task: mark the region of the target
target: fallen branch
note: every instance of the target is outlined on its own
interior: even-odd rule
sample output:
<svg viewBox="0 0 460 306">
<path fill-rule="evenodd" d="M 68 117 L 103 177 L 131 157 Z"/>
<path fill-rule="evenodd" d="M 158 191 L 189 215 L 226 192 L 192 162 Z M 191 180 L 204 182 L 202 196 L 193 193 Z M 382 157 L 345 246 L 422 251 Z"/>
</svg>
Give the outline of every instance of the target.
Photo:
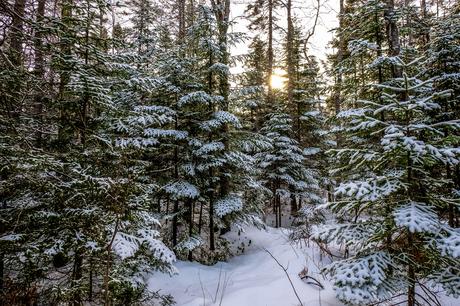
<svg viewBox="0 0 460 306">
<path fill-rule="evenodd" d="M 287 268 L 286 268 L 274 257 L 272 253 L 265 248 L 262 249 L 269 254 L 282 270 L 283 270 L 287 277 L 294 292 L 301 306 L 304 306 L 297 292 L 289 275 L 287 272 Z"/>
</svg>

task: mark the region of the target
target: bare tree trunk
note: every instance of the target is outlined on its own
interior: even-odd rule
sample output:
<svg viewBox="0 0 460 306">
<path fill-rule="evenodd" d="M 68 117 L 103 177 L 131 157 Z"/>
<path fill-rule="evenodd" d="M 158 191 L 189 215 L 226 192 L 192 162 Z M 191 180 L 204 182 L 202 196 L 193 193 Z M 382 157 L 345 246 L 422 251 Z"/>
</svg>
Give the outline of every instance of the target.
<svg viewBox="0 0 460 306">
<path fill-rule="evenodd" d="M 278 226 L 281 227 L 282 225 L 281 218 L 282 214 L 281 199 L 280 195 L 277 195 L 276 198 L 277 205 L 278 211 Z"/>
<path fill-rule="evenodd" d="M 23 54 L 22 47 L 24 31 L 23 27 L 24 23 L 25 5 L 25 0 L 15 0 L 13 8 L 14 13 L 12 16 L 12 20 L 10 34 L 11 39 L 10 46 L 10 60 L 13 65 L 17 67 L 21 67 L 23 63 Z"/>
<path fill-rule="evenodd" d="M 386 23 L 386 28 L 388 44 L 388 51 L 390 56 L 400 56 L 400 47 L 399 30 L 397 24 L 397 16 L 396 16 L 394 0 L 387 0 L 384 15 Z M 392 65 L 392 74 L 393 78 L 398 78 L 402 77 L 402 72 L 401 68 L 395 65 Z"/>
<path fill-rule="evenodd" d="M 68 35 L 71 28 L 72 8 L 73 4 L 73 0 L 63 0 L 61 4 L 61 17 L 62 31 Z M 58 138 L 60 143 L 66 143 L 69 139 L 69 128 L 67 111 L 65 108 L 64 103 L 61 103 L 60 110 L 60 124 L 58 132 Z M 59 92 L 58 97 L 62 102 L 65 98 L 66 87 L 70 80 L 70 75 L 66 68 L 62 67 L 60 73 Z M 60 41 L 61 49 L 62 57 L 66 60 L 71 57 L 71 50 L 72 46 L 67 37 Z"/>
<path fill-rule="evenodd" d="M 200 201 L 200 209 L 199 213 L 198 228 L 198 234 L 201 235 L 202 226 L 203 218 L 203 202 Z"/>
<path fill-rule="evenodd" d="M 448 223 L 450 227 L 454 227 L 455 225 L 454 221 L 455 217 L 455 208 L 453 204 L 451 203 L 449 203 L 448 210 Z M 450 165 L 446 165 L 446 176 L 449 181 L 452 179 L 452 174 L 451 170 Z M 452 187 L 454 186 L 449 186 Z"/>
<path fill-rule="evenodd" d="M 292 0 L 287 0 L 286 9 L 287 7 L 287 37 L 286 46 L 287 60 L 286 58 L 287 66 L 287 70 L 288 76 L 287 87 L 288 107 L 295 108 L 293 100 L 294 78 L 295 72 L 294 74 L 293 51 L 293 34 L 294 28 L 293 30 L 292 11 Z M 298 135 L 300 131 L 296 131 Z"/>
<path fill-rule="evenodd" d="M 90 101 L 90 97 L 87 89 L 83 95 L 82 102 L 80 106 L 80 142 L 84 147 L 86 143 L 86 134 L 88 110 Z M 90 12 L 91 9 L 89 0 L 87 3 L 87 18 L 85 30 L 85 46 L 89 46 L 89 41 L 90 19 L 91 19 Z M 89 62 L 89 48 L 85 48 L 84 58 L 85 66 L 88 66 Z M 85 81 L 85 85 L 88 90 L 87 79 Z"/>
<path fill-rule="evenodd" d="M 210 250 L 213 251 L 215 250 L 215 241 L 214 222 L 214 191 L 212 190 L 210 191 L 209 200 L 209 228 L 210 234 L 209 232 L 210 246 Z M 211 169 L 211 173 L 212 175 L 212 171 Z"/>
<path fill-rule="evenodd" d="M 22 48 L 24 31 L 23 27 L 24 23 L 23 21 L 25 12 L 25 0 L 15 0 L 12 11 L 10 8 L 8 3 L 1 3 L 0 8 L 9 11 L 12 19 L 9 29 L 10 45 L 8 50 L 7 61 L 9 68 L 14 72 L 15 76 L 8 83 L 7 87 L 9 87 L 11 91 L 11 96 L 5 95 L 0 96 L 0 104 L 5 110 L 8 117 L 18 119 L 21 112 L 22 106 L 20 105 L 22 102 L 20 98 L 22 86 L 21 85 L 23 79 L 22 76 L 25 70 L 23 65 L 24 59 L 23 60 L 24 54 Z M 1 28 L 6 25 L 3 21 Z"/>
<path fill-rule="evenodd" d="M 278 212 L 276 196 L 277 198 L 276 189 L 277 191 L 276 182 L 273 182 L 272 185 L 272 200 L 271 198 L 273 208 L 273 212 L 275 219 L 275 227 L 278 228 Z"/>
<path fill-rule="evenodd" d="M 273 71 L 273 58 L 274 60 L 273 51 L 273 13 L 274 5 L 273 0 L 268 0 L 268 51 L 267 49 L 268 55 L 268 59 L 267 72 L 268 82 L 267 105 L 272 108 L 273 102 L 273 90 L 271 82 L 271 78 Z"/>
<path fill-rule="evenodd" d="M 42 23 L 44 19 L 46 0 L 39 0 L 37 9 L 36 18 L 36 25 L 38 29 L 34 32 L 34 66 L 34 76 L 39 80 L 39 84 L 44 84 L 44 57 L 42 47 L 43 49 L 43 35 L 40 29 Z M 43 99 L 44 91 L 42 87 L 43 86 L 39 86 L 40 89 L 36 92 L 34 100 L 34 114 L 36 117 L 36 119 L 39 123 L 37 130 L 35 134 L 37 146 L 41 146 L 42 142 L 41 126 L 43 107 Z"/>
<path fill-rule="evenodd" d="M 178 32 L 179 38 L 179 40 L 181 43 L 185 36 L 185 30 L 186 32 L 185 26 L 186 28 L 185 19 L 185 14 L 186 0 L 178 0 L 178 12 L 179 30 L 179 34 Z"/>
<path fill-rule="evenodd" d="M 414 267 L 412 263 L 408 263 L 408 270 L 407 274 L 408 278 L 408 290 L 407 297 L 408 299 L 407 306 L 414 306 L 416 305 L 415 292 L 415 274 Z M 413 239 L 413 235 L 412 233 L 408 231 L 408 240 L 411 250 L 413 247 L 413 243 L 414 243 Z"/>
<path fill-rule="evenodd" d="M 287 35 L 286 48 L 287 58 L 286 60 L 288 77 L 287 86 L 287 91 L 288 105 L 289 109 L 293 110 L 294 117 L 293 124 L 294 132 L 296 136 L 297 141 L 301 144 L 301 118 L 300 120 L 301 114 L 300 103 L 294 101 L 293 90 L 294 92 L 294 84 L 296 80 L 296 77 L 293 54 L 293 50 L 294 28 L 292 18 L 292 0 L 288 0 L 286 5 L 287 11 Z"/>
<path fill-rule="evenodd" d="M 458 164 L 454 166 L 453 175 L 453 180 L 455 188 L 458 190 L 460 189 L 460 165 Z M 453 207 L 454 211 L 453 213 L 455 221 L 452 223 L 454 223 L 454 227 L 460 227 L 460 223 L 458 211 L 460 210 L 456 207 Z"/>
<path fill-rule="evenodd" d="M 298 206 L 296 196 L 292 191 L 290 196 L 291 210 L 291 215 L 296 213 L 298 209 Z"/>
<path fill-rule="evenodd" d="M 193 233 L 194 215 L 194 202 L 193 200 L 189 200 L 188 202 L 189 210 L 189 237 L 192 237 Z M 192 261 L 193 259 L 193 257 L 192 250 L 189 250 L 188 256 L 188 260 Z"/>
<path fill-rule="evenodd" d="M 0 292 L 3 292 L 4 286 L 4 253 L 0 253 Z"/>
<path fill-rule="evenodd" d="M 186 27 L 189 27 L 193 25 L 195 21 L 195 4 L 194 0 L 189 0 L 188 7 L 188 12 L 186 20 Z"/>
<path fill-rule="evenodd" d="M 109 306 L 111 304 L 110 300 L 109 287 L 109 281 L 111 265 L 111 258 L 112 260 L 111 252 L 112 246 L 116 236 L 117 235 L 120 221 L 121 220 L 117 217 L 113 234 L 109 243 L 106 247 L 107 254 L 106 261 L 104 276 L 103 284 L 104 290 L 104 304 L 105 306 Z"/>
<path fill-rule="evenodd" d="M 88 298 L 91 303 L 93 300 L 93 271 L 94 267 L 93 262 L 93 257 L 91 254 L 89 261 L 89 285 L 88 292 L 89 290 Z"/>
<path fill-rule="evenodd" d="M 178 234 L 178 218 L 179 206 L 179 202 L 176 198 L 174 201 L 173 209 L 173 213 L 174 215 L 172 221 L 172 245 L 175 246 L 177 245 L 178 241 L 177 242 Z"/>
<path fill-rule="evenodd" d="M 82 277 L 82 273 L 83 257 L 81 251 L 82 250 L 77 249 L 76 251 L 75 249 L 74 262 L 73 272 L 72 279 L 72 288 L 77 291 L 73 294 L 73 300 L 70 305 L 77 306 L 83 305 L 82 304 L 82 300 L 80 291 L 79 287 L 79 283 Z"/>
<path fill-rule="evenodd" d="M 343 84 L 342 76 L 342 72 L 340 66 L 344 58 L 344 54 L 346 50 L 345 40 L 343 36 L 344 22 L 344 0 L 340 0 L 339 17 L 339 27 L 338 40 L 339 38 L 338 46 L 337 57 L 336 61 L 339 66 L 339 70 L 337 74 L 336 86 L 334 96 L 334 106 L 335 114 L 339 113 L 341 109 L 342 99 L 342 82 Z"/>
</svg>

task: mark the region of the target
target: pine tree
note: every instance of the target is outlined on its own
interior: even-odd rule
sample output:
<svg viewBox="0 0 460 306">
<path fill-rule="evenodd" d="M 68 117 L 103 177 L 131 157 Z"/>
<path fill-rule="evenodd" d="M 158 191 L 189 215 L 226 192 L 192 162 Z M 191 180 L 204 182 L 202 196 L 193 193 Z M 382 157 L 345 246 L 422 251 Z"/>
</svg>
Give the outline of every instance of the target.
<svg viewBox="0 0 460 306">
<path fill-rule="evenodd" d="M 247 6 L 246 13 L 250 22 L 249 29 L 261 31 L 267 38 L 267 65 L 266 69 L 267 73 L 266 77 L 267 95 L 266 97 L 267 101 L 267 105 L 271 105 L 274 100 L 274 94 L 271 82 L 271 76 L 272 76 L 275 63 L 275 46 L 274 48 L 276 23 L 277 22 L 276 11 L 282 4 L 276 0 L 258 0 L 253 3 L 251 3 Z"/>
<path fill-rule="evenodd" d="M 174 255 L 162 243 L 156 230 L 158 223 L 150 210 L 151 181 L 145 184 L 128 164 L 126 155 L 113 147 L 114 135 L 108 131 L 114 115 L 114 104 L 127 75 L 134 74 L 127 69 L 126 59 L 108 53 L 104 25 L 105 3 L 83 1 L 61 2 L 60 19 L 48 18 L 41 7 L 34 29 L 43 33 L 33 36 L 33 40 L 24 40 L 22 44 L 35 46 L 35 78 L 26 79 L 32 84 L 41 84 L 43 75 L 40 66 L 46 63 L 50 74 L 59 75 L 60 83 L 50 85 L 53 90 L 49 99 L 40 101 L 39 107 L 46 110 L 46 118 L 43 114 L 35 134 L 28 131 L 29 110 L 37 110 L 36 91 L 30 96 L 24 90 L 19 94 L 26 106 L 17 111 L 17 134 L 6 133 L 14 137 L 15 142 L 6 142 L 2 149 L 6 167 L 2 167 L 2 196 L 6 199 L 2 215 L 2 255 L 9 268 L 1 274 L 6 275 L 5 298 L 12 303 L 68 302 L 76 306 L 89 300 L 104 303 L 118 302 L 123 304 L 146 298 L 141 275 L 146 268 L 171 271 Z M 43 35 L 60 42 L 58 46 L 43 45 Z M 163 298 L 155 293 L 150 297 Z M 54 52 L 40 54 L 44 50 Z"/>
<path fill-rule="evenodd" d="M 458 129 L 458 121 L 445 121 L 432 124 L 427 119 L 431 111 L 440 107 L 435 99 L 448 95 L 448 91 L 433 93 L 432 78 L 424 81 L 414 76 L 408 76 L 406 72 L 419 65 L 419 60 L 406 64 L 398 59 L 397 65 L 404 77 L 392 79 L 385 83 L 371 86 L 380 93 L 380 100 L 359 100 L 361 107 L 340 113 L 348 122 L 346 132 L 351 141 L 344 148 L 332 151 L 336 159 L 342 162 L 334 171 L 350 171 L 349 180 L 340 184 L 334 193 L 342 198 L 329 206 L 346 222 L 316 231 L 315 237 L 327 242 L 334 241 L 347 246 L 351 257 L 336 262 L 326 269 L 332 277 L 338 298 L 349 303 L 360 304 L 390 299 L 400 292 L 406 291 L 408 305 L 413 305 L 416 299 L 415 286 L 424 279 L 431 277 L 447 288 L 456 288 L 459 279 L 452 276 L 451 281 L 439 278 L 445 265 L 451 266 L 454 273 L 458 256 L 455 245 L 450 243 L 459 237 L 457 230 L 441 222 L 436 210 L 456 199 L 448 195 L 440 196 L 438 187 L 446 184 L 446 180 L 432 178 L 425 169 L 429 165 L 458 165 L 458 148 L 452 147 L 443 134 L 441 128 Z M 373 135 L 379 135 L 381 141 L 374 146 Z M 385 122 L 378 117 L 385 111 Z"/>
<path fill-rule="evenodd" d="M 259 130 L 263 121 L 264 117 L 270 109 L 270 106 L 266 104 L 264 84 L 265 84 L 267 78 L 266 73 L 266 64 L 267 60 L 266 56 L 265 43 L 261 40 L 259 36 L 256 36 L 249 45 L 249 51 L 244 60 L 245 72 L 240 77 L 239 83 L 241 84 L 241 88 L 238 94 L 238 100 L 241 101 L 239 106 L 242 110 L 239 115 L 242 117 L 244 123 L 248 124 L 248 129 L 254 132 Z"/>
<path fill-rule="evenodd" d="M 434 25 L 434 30 L 427 53 L 428 59 L 428 68 L 426 72 L 428 76 L 436 78 L 434 83 L 433 90 L 437 92 L 447 90 L 452 90 L 451 95 L 447 97 L 437 99 L 441 109 L 434 110 L 430 115 L 432 122 L 451 120 L 455 120 L 460 117 L 459 108 L 459 97 L 460 99 L 458 74 L 460 70 L 460 58 L 455 50 L 459 45 L 460 29 L 458 26 L 458 14 L 452 13 L 445 17 L 438 19 Z M 458 164 L 454 168 L 446 164 L 445 173 L 446 177 L 452 180 L 452 184 L 448 187 L 453 189 L 457 196 L 460 189 L 460 169 Z M 459 227 L 459 212 L 455 205 L 451 204 L 446 208 L 449 225 L 453 227 Z M 452 146 L 459 146 L 458 137 L 458 131 L 453 131 L 445 128 L 444 135 L 452 141 Z M 434 176 L 445 175 L 433 169 L 432 172 Z"/>
<path fill-rule="evenodd" d="M 268 119 L 261 130 L 261 133 L 271 140 L 272 148 L 257 154 L 255 156 L 262 171 L 262 180 L 267 188 L 271 191 L 271 204 L 275 217 L 275 226 L 279 228 L 282 224 L 282 199 L 292 199 L 292 197 L 299 197 L 311 199 L 312 195 L 310 191 L 319 189 L 318 182 L 310 169 L 307 169 L 304 164 L 305 160 L 302 150 L 294 137 L 292 130 L 292 120 L 287 114 L 279 113 L 274 113 L 269 115 Z"/>
</svg>

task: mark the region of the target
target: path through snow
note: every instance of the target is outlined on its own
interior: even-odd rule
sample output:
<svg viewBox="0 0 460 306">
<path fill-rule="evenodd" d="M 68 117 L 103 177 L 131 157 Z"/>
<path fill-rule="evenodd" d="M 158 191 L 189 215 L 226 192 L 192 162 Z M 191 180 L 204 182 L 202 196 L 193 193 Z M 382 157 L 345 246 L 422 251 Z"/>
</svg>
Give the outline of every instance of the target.
<svg viewBox="0 0 460 306">
<path fill-rule="evenodd" d="M 242 243 L 246 244 L 244 254 L 233 257 L 227 262 L 221 262 L 212 266 L 207 266 L 196 263 L 180 261 L 176 264 L 180 274 L 172 276 L 165 274 L 157 273 L 149 281 L 149 288 L 153 290 L 161 289 L 160 293 L 172 295 L 179 306 L 295 306 L 300 305 L 284 272 L 263 248 L 268 250 L 282 265 L 288 268 L 288 272 L 296 290 L 300 297 L 304 306 L 328 306 L 343 305 L 336 299 L 330 284 L 318 273 L 319 254 L 316 248 L 311 248 L 294 246 L 287 238 L 288 230 L 268 228 L 266 231 L 253 228 L 245 228 L 245 232 L 239 235 L 235 232 L 227 233 L 227 238 L 234 243 L 232 248 L 236 250 Z M 316 286 L 304 283 L 297 275 L 307 265 L 310 274 L 318 280 L 325 286 L 325 290 L 319 290 Z M 246 246 L 251 240 L 250 246 Z"/>
</svg>

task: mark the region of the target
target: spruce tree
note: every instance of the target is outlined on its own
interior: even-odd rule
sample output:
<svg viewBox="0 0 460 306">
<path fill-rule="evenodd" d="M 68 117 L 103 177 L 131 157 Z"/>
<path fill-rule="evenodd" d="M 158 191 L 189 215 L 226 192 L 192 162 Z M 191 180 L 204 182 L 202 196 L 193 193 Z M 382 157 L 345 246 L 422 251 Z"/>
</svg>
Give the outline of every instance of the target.
<svg viewBox="0 0 460 306">
<path fill-rule="evenodd" d="M 316 239 L 329 242 L 333 241 L 347 246 L 350 257 L 334 263 L 326 269 L 331 276 L 339 299 L 352 304 L 370 303 L 390 299 L 401 292 L 405 293 L 409 305 L 414 305 L 416 298 L 415 287 L 426 278 L 435 279 L 446 288 L 455 288 L 458 284 L 458 278 L 438 278 L 447 264 L 454 275 L 458 253 L 453 243 L 458 237 L 458 231 L 441 221 L 437 210 L 457 199 L 448 195 L 440 196 L 438 188 L 448 182 L 430 176 L 425 167 L 436 165 L 457 165 L 459 150 L 444 137 L 443 128 L 458 129 L 458 121 L 447 121 L 432 123 L 428 121 L 430 111 L 441 108 L 436 99 L 449 95 L 449 91 L 433 92 L 433 79 L 421 80 L 405 73 L 420 64 L 420 59 L 407 64 L 397 59 L 398 69 L 402 69 L 403 77 L 392 79 L 385 83 L 371 86 L 380 93 L 380 100 L 359 100 L 360 107 L 338 114 L 347 120 L 346 135 L 351 140 L 344 148 L 331 151 L 334 157 L 342 163 L 333 171 L 350 171 L 349 180 L 342 183 L 337 187 L 335 193 L 340 199 L 329 206 L 346 222 L 324 227 L 315 233 Z M 373 141 L 374 134 L 380 137 L 379 144 Z M 385 122 L 378 116 L 385 111 Z M 360 139 L 357 143 L 353 138 Z"/>
</svg>

